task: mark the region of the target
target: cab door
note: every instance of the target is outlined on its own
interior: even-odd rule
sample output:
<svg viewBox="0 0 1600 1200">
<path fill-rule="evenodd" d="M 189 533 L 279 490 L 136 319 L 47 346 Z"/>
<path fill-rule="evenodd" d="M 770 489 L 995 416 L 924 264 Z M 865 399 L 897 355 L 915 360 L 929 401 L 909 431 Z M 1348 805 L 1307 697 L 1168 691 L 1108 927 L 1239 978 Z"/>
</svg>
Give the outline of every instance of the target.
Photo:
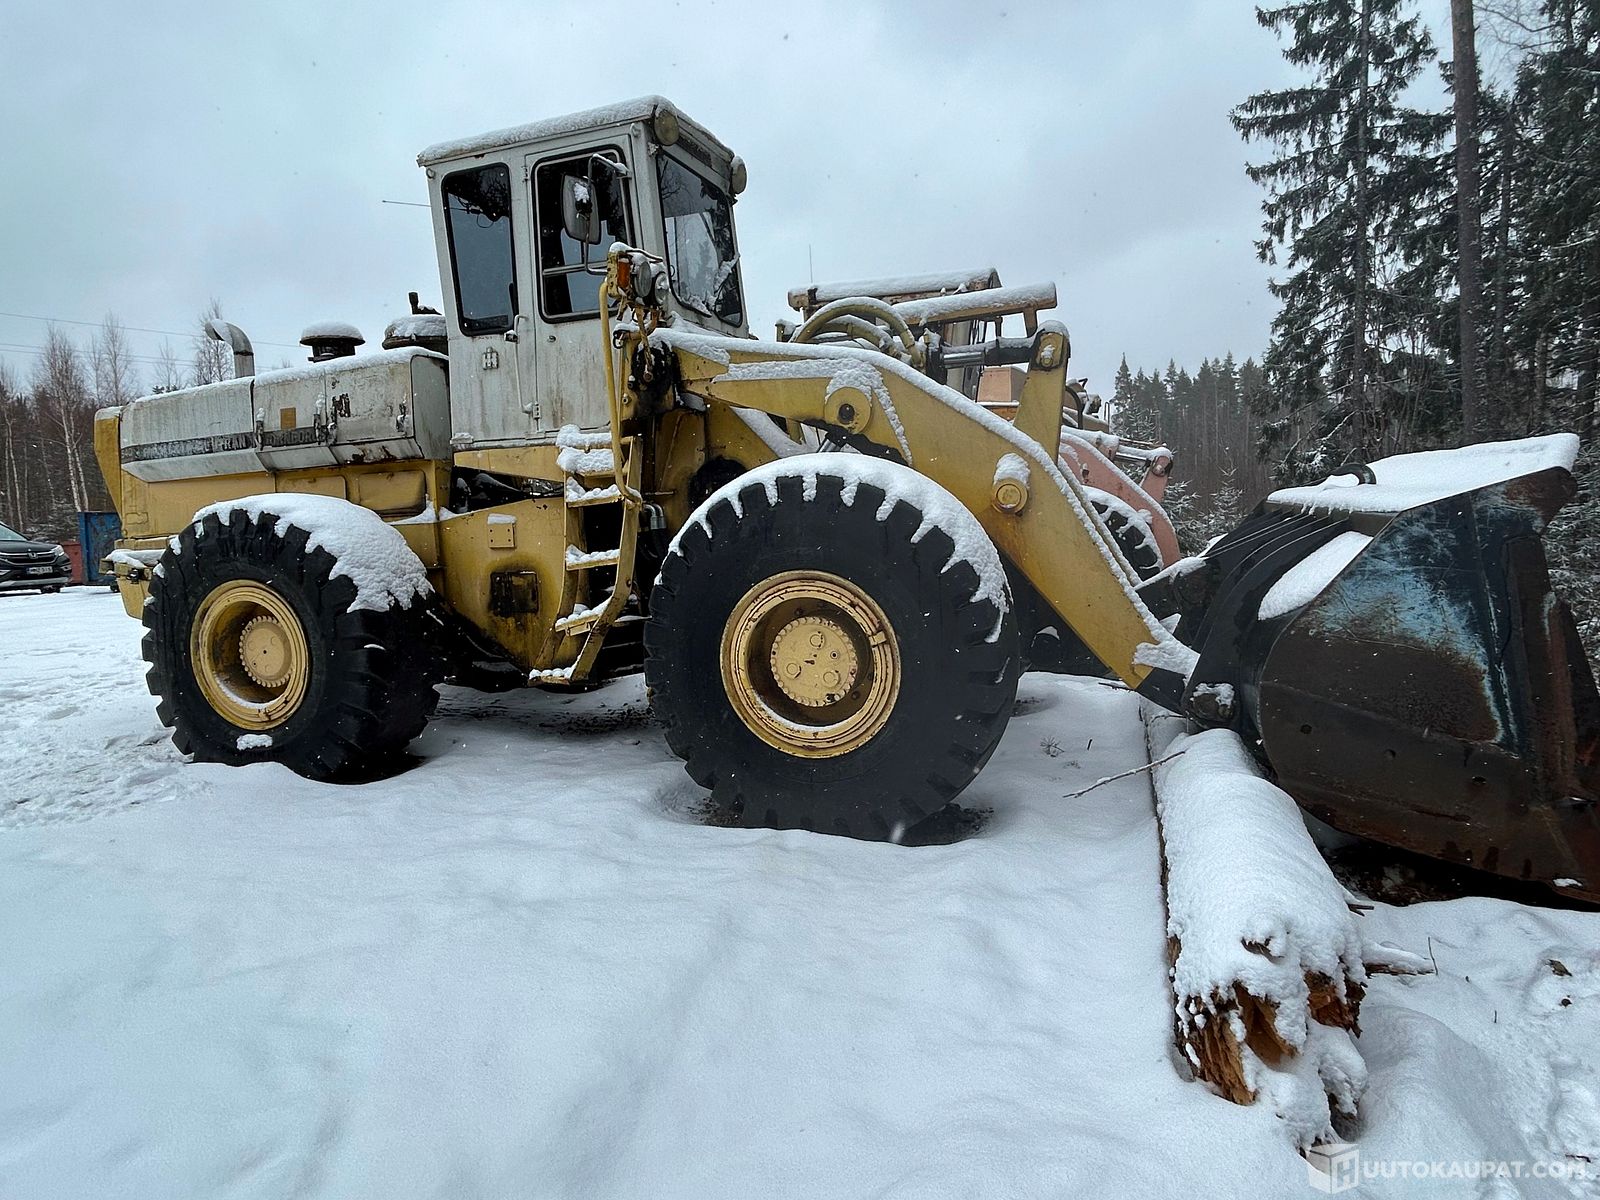
<svg viewBox="0 0 1600 1200">
<path fill-rule="evenodd" d="M 550 433 L 567 424 L 591 429 L 608 424 L 605 363 L 599 314 L 599 291 L 609 246 L 618 241 L 636 246 L 630 178 L 590 170 L 590 158 L 597 155 L 625 164 L 623 147 L 611 143 L 577 151 L 565 150 L 526 159 L 534 222 L 536 308 L 523 362 L 531 361 L 537 380 L 535 423 L 540 432 Z M 563 181 L 570 176 L 592 182 L 602 223 L 599 243 L 586 246 L 565 234 L 562 219 Z"/>
<path fill-rule="evenodd" d="M 445 279 L 450 282 L 444 297 L 450 336 L 450 387 L 451 419 L 458 448 L 525 444 L 535 432 L 525 397 L 534 380 L 519 367 L 518 342 L 524 320 L 522 295 L 527 283 L 519 278 L 519 253 L 526 254 L 524 238 L 513 230 L 528 228 L 525 204 L 509 163 L 491 162 L 452 172 L 441 181 L 435 213 Z"/>
</svg>

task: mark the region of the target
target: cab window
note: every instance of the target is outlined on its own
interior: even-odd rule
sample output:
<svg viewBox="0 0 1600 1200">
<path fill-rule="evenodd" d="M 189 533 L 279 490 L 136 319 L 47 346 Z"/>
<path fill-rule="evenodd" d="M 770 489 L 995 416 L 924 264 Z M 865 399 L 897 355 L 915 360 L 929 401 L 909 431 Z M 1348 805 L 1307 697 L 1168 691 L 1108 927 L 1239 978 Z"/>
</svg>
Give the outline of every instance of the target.
<svg viewBox="0 0 1600 1200">
<path fill-rule="evenodd" d="M 590 172 L 590 160 L 595 151 L 542 163 L 535 170 L 534 186 L 538 228 L 540 289 L 542 310 L 547 318 L 558 319 L 598 315 L 600 282 L 607 252 L 612 242 L 632 243 L 625 192 L 620 178 L 604 170 Z M 586 247 L 568 236 L 563 229 L 562 212 L 563 182 L 568 175 L 588 181 L 591 175 L 602 224 L 600 243 Z M 614 161 L 620 161 L 620 153 L 610 149 L 596 153 Z M 588 269 L 583 265 L 587 248 Z"/>
<path fill-rule="evenodd" d="M 709 179 L 667 154 L 658 159 L 659 187 L 672 289 L 679 301 L 705 315 L 738 327 L 744 320 L 738 262 L 733 229 L 732 202 L 726 191 Z"/>
<path fill-rule="evenodd" d="M 460 330 L 467 334 L 501 333 L 512 329 L 517 310 L 515 264 L 511 223 L 511 185 L 509 168 L 501 163 L 448 175 L 441 186 L 455 285 Z"/>
</svg>

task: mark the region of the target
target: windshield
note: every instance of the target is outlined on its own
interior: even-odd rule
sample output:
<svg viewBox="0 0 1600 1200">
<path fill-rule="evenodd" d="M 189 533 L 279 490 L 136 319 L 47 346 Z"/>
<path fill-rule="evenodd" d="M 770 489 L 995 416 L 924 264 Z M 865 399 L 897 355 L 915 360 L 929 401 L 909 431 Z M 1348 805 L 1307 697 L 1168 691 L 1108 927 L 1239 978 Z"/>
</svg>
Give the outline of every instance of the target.
<svg viewBox="0 0 1600 1200">
<path fill-rule="evenodd" d="M 0 541 L 23 541 L 27 540 L 20 534 L 0 523 Z"/>
<path fill-rule="evenodd" d="M 731 201 L 722 189 L 664 153 L 658 158 L 660 195 L 664 218 L 668 261 L 673 291 L 679 301 L 704 314 L 735 326 L 743 324 L 742 299 L 734 237 Z"/>
</svg>

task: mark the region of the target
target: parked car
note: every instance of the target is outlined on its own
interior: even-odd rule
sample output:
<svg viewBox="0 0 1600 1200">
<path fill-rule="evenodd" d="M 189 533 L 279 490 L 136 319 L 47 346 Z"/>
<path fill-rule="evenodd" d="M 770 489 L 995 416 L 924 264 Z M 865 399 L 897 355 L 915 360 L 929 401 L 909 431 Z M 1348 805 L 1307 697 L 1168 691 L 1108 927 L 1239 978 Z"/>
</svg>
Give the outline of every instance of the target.
<svg viewBox="0 0 1600 1200">
<path fill-rule="evenodd" d="M 32 540 L 0 523 L 0 592 L 35 588 L 45 592 L 57 592 L 72 579 L 72 569 L 68 555 L 60 544 Z"/>
</svg>

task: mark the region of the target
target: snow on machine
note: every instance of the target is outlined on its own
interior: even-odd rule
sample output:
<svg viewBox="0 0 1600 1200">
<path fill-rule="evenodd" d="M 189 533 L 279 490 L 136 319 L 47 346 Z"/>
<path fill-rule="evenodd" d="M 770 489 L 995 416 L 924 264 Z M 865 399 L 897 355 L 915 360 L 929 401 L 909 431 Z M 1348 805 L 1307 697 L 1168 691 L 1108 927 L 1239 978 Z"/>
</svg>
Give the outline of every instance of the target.
<svg viewBox="0 0 1600 1200">
<path fill-rule="evenodd" d="M 803 321 L 769 342 L 750 338 L 732 210 L 746 180 L 743 161 L 667 101 L 652 97 L 424 150 L 444 308 L 400 318 L 375 354 L 353 355 L 360 334 L 335 324 L 307 331 L 317 362 L 257 376 L 242 332 L 217 326 L 236 354 L 235 380 L 143 398 L 97 417 L 96 449 L 124 525 L 113 562 L 128 613 L 143 620 L 151 690 L 179 748 L 213 762 L 277 761 L 316 778 L 359 777 L 418 734 L 432 711 L 435 683 L 574 688 L 643 668 L 671 748 L 722 806 L 748 823 L 892 839 L 951 803 L 981 770 L 1005 728 L 1024 666 L 1091 663 L 1175 713 L 1237 731 L 1281 784 L 1332 825 L 1474 866 L 1600 898 L 1596 691 L 1564 606 L 1551 591 L 1539 535 L 1571 491 L 1572 440 L 1560 437 L 1358 465 L 1323 487 L 1278 493 L 1200 559 L 1179 561 L 1158 499 L 1171 454 L 1118 443 L 1068 376 L 1067 330 L 1039 316 L 1054 288 L 1005 288 L 989 272 L 798 294 Z M 1001 397 L 981 396 L 984 368 L 1006 368 Z"/>
</svg>

